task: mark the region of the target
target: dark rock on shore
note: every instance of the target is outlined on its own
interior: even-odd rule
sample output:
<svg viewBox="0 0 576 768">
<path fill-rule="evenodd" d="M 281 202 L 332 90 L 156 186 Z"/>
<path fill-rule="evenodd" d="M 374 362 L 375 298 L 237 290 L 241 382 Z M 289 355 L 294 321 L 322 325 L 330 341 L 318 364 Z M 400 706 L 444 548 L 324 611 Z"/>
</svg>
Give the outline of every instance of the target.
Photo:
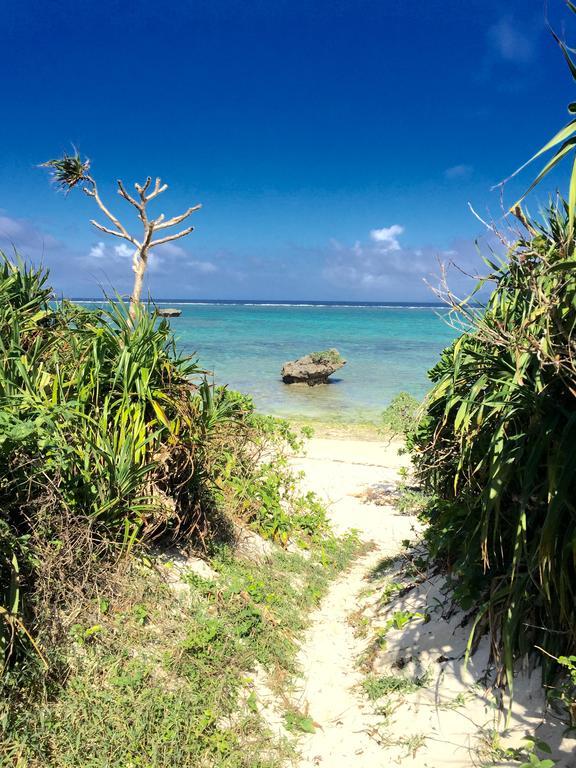
<svg viewBox="0 0 576 768">
<path fill-rule="evenodd" d="M 312 353 L 296 360 L 284 363 L 281 373 L 282 378 L 285 384 L 301 383 L 305 383 L 311 386 L 328 383 L 328 377 L 333 373 L 343 367 L 346 362 L 335 348 L 320 352 Z"/>
<path fill-rule="evenodd" d="M 160 317 L 170 318 L 177 317 L 181 315 L 181 310 L 173 308 L 156 308 L 156 315 Z"/>
</svg>

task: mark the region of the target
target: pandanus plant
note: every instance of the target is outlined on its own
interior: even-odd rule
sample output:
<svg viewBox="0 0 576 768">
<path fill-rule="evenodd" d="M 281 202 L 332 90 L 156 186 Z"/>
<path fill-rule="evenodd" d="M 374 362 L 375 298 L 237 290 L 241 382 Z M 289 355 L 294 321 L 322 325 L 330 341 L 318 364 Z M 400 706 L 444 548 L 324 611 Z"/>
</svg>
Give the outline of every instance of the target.
<svg viewBox="0 0 576 768">
<path fill-rule="evenodd" d="M 136 196 L 128 193 L 122 180 L 117 180 L 118 194 L 135 208 L 142 227 L 142 234 L 138 237 L 132 234 L 110 210 L 103 202 L 96 182 L 90 173 L 90 161 L 75 151 L 71 155 L 65 154 L 60 158 L 49 160 L 41 165 L 49 169 L 56 184 L 67 193 L 79 185 L 85 194 L 93 198 L 112 226 L 99 223 L 95 220 L 91 220 L 91 224 L 100 231 L 127 241 L 134 247 L 133 263 L 134 281 L 130 301 L 129 312 L 133 322 L 137 317 L 137 309 L 140 304 L 144 278 L 152 250 L 166 243 L 185 237 L 193 231 L 194 226 L 188 226 L 179 231 L 168 234 L 159 234 L 185 221 L 193 213 L 202 207 L 198 204 L 190 207 L 182 213 L 168 219 L 162 214 L 153 219 L 148 212 L 148 204 L 168 189 L 168 185 L 157 178 L 152 185 L 152 178 L 148 176 L 143 184 L 134 183 Z"/>
<path fill-rule="evenodd" d="M 573 118 L 520 169 L 549 152 L 554 152 L 523 196 L 511 209 L 526 228 L 499 261 L 486 259 L 494 289 L 482 311 L 471 301 L 461 301 L 449 294 L 448 301 L 467 329 L 443 354 L 429 375 L 434 385 L 426 398 L 423 417 L 410 441 L 416 472 L 432 499 L 427 510 L 429 525 L 426 534 L 431 552 L 452 576 L 456 597 L 466 609 L 478 606 L 467 651 L 474 647 L 476 629 L 487 625 L 491 632 L 491 649 L 500 684 L 506 681 L 512 694 L 516 659 L 535 650 L 543 651 L 547 680 L 554 671 L 550 659 L 569 669 L 576 646 L 576 369 L 576 260 L 574 256 L 574 227 L 576 207 L 576 101 L 567 107 Z M 566 155 L 574 156 L 567 202 L 561 196 L 544 211 L 542 222 L 531 219 L 519 207 L 523 199 Z M 574 52 L 553 32 L 575 82 L 576 74 Z M 568 2 L 569 11 L 576 13 L 576 5 Z"/>
</svg>

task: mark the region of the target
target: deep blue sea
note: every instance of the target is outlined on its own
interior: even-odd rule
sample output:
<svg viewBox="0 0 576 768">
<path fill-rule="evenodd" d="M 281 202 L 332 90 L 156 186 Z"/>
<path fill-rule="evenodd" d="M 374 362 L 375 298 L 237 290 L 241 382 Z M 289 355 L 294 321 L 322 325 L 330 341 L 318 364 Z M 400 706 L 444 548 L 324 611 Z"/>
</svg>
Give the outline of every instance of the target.
<svg viewBox="0 0 576 768">
<path fill-rule="evenodd" d="M 329 304 L 213 303 L 158 302 L 158 306 L 174 306 L 182 310 L 182 316 L 170 321 L 181 350 L 190 353 L 196 352 L 202 365 L 214 372 L 216 381 L 253 395 L 259 410 L 280 415 L 300 415 L 351 421 L 375 418 L 398 392 L 403 390 L 421 398 L 428 388 L 427 370 L 434 365 L 440 352 L 457 334 L 446 322 L 446 309 L 434 306 Z M 347 360 L 346 366 L 334 375 L 333 383 L 325 386 L 285 385 L 279 376 L 283 362 L 329 347 L 336 347 Z"/>
</svg>

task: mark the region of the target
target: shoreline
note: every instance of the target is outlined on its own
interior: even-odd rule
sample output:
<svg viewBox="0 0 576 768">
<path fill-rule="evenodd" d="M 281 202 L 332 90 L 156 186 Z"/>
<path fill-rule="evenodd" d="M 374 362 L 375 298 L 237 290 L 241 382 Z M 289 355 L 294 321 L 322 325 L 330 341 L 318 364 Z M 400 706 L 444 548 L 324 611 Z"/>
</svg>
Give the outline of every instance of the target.
<svg viewBox="0 0 576 768">
<path fill-rule="evenodd" d="M 287 421 L 293 429 L 313 429 L 313 438 L 328 438 L 336 440 L 365 440 L 369 442 L 387 442 L 392 436 L 386 430 L 377 420 L 365 419 L 350 420 L 337 418 L 331 419 L 320 416 L 310 416 L 294 414 L 286 415 L 275 413 L 269 413 L 264 415 Z"/>
<path fill-rule="evenodd" d="M 391 437 L 384 428 L 375 422 L 366 420 L 351 421 L 337 420 L 328 420 L 322 417 L 293 416 L 287 417 L 279 416 L 284 419 L 295 429 L 313 429 L 313 438 L 319 438 L 343 440 L 363 440 L 367 442 L 385 442 Z"/>
</svg>

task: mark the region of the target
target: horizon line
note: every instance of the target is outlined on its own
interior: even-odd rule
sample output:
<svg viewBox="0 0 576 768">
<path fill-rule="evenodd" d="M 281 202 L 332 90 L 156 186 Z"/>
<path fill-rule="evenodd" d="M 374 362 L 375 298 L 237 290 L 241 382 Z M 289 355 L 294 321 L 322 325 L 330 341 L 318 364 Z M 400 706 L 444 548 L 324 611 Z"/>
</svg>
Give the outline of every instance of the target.
<svg viewBox="0 0 576 768">
<path fill-rule="evenodd" d="M 376 300 L 330 299 L 257 299 L 249 298 L 245 299 L 237 298 L 232 299 L 218 298 L 211 299 L 207 298 L 198 298 L 192 299 L 171 297 L 173 298 L 159 298 L 155 300 L 149 299 L 141 303 L 160 304 L 172 303 L 187 304 L 223 304 L 288 305 L 292 306 L 301 305 L 326 305 L 399 306 L 406 306 L 410 305 L 423 307 L 427 306 L 434 307 L 449 306 L 443 302 L 434 302 L 414 300 Z M 105 303 L 116 300 L 114 297 L 69 296 L 67 300 L 76 301 Z M 119 297 L 123 300 L 129 301 L 129 297 Z"/>
</svg>

